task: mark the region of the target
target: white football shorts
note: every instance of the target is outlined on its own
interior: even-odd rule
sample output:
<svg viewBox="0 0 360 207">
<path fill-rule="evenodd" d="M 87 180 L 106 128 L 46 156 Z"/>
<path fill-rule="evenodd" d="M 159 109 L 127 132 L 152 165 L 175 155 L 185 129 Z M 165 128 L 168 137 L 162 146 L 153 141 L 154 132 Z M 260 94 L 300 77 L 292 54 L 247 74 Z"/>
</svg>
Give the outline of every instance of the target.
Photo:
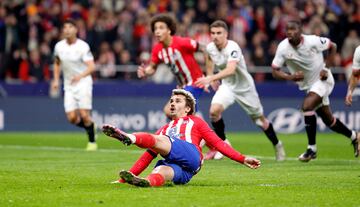
<svg viewBox="0 0 360 207">
<path fill-rule="evenodd" d="M 251 118 L 255 118 L 259 117 L 263 115 L 263 108 L 260 101 L 258 94 L 255 88 L 253 87 L 252 86 L 250 90 L 243 92 L 235 92 L 225 85 L 223 83 L 218 89 L 215 94 L 212 100 L 211 104 L 220 104 L 224 107 L 224 111 L 225 110 L 236 101 L 245 111 Z"/>
<path fill-rule="evenodd" d="M 84 109 L 91 110 L 92 108 L 92 83 L 86 82 L 78 82 L 78 84 L 74 86 L 67 87 L 65 90 L 64 95 L 64 104 L 65 112 L 68 112 L 73 111 L 77 109 Z"/>
<path fill-rule="evenodd" d="M 333 75 L 330 73 L 328 73 L 328 77 L 326 81 L 318 80 L 312 85 L 308 91 L 309 92 L 313 92 L 317 94 L 321 97 L 322 97 L 322 105 L 328 106 L 330 103 L 329 97 L 334 87 L 335 82 L 334 81 Z"/>
</svg>

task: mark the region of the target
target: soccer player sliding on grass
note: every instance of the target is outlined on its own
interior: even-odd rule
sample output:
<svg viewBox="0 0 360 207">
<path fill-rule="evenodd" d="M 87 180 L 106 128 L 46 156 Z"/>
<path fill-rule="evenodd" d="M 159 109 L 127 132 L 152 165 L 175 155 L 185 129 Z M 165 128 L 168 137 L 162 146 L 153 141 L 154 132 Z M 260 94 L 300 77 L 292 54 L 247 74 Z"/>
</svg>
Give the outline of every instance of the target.
<svg viewBox="0 0 360 207">
<path fill-rule="evenodd" d="M 139 187 L 161 186 L 167 181 L 171 181 L 175 184 L 187 184 L 195 174 L 200 170 L 203 159 L 201 149 L 199 145 L 201 140 L 203 139 L 214 147 L 223 154 L 231 159 L 240 163 L 252 169 L 260 167 L 260 161 L 254 158 L 244 156 L 218 137 L 205 121 L 198 117 L 193 115 L 195 112 L 195 100 L 192 94 L 182 89 L 174 89 L 170 101 L 170 115 L 172 119 L 169 123 L 159 129 L 156 134 L 152 134 L 143 132 L 128 134 L 113 126 L 107 125 L 103 125 L 103 131 L 106 135 L 117 139 L 126 145 L 134 144 L 141 148 L 147 149 L 141 157 L 136 162 L 129 171 L 120 171 L 120 182 L 125 182 Z M 150 175 L 144 178 L 138 176 L 141 172 L 145 170 L 158 153 L 165 159 L 158 161 Z"/>
</svg>

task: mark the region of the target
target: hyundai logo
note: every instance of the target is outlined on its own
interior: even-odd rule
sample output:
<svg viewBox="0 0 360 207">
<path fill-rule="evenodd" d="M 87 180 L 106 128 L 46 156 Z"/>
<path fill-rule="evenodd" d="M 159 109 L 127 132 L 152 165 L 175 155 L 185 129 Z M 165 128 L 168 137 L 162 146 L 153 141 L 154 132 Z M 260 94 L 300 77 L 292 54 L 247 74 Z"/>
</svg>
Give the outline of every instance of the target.
<svg viewBox="0 0 360 207">
<path fill-rule="evenodd" d="M 276 132 L 277 131 L 278 132 L 287 134 L 300 132 L 304 127 L 303 117 L 302 113 L 298 110 L 293 108 L 280 108 L 271 112 L 268 116 L 269 121 L 271 121 Z"/>
</svg>

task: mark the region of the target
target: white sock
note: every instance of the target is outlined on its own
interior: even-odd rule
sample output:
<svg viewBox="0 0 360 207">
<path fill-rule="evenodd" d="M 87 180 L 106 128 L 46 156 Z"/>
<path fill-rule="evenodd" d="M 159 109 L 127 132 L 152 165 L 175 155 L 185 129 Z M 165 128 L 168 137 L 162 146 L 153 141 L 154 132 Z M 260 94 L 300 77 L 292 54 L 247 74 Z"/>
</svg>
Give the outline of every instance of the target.
<svg viewBox="0 0 360 207">
<path fill-rule="evenodd" d="M 132 134 L 127 134 L 127 135 L 130 139 L 133 145 L 136 141 L 136 136 Z"/>
<path fill-rule="evenodd" d="M 357 138 L 357 134 L 354 130 L 352 131 L 351 140 L 355 140 Z"/>
<path fill-rule="evenodd" d="M 316 145 L 308 145 L 307 149 L 308 148 L 309 150 L 309 147 L 312 151 L 316 152 L 317 150 L 317 149 Z"/>
</svg>

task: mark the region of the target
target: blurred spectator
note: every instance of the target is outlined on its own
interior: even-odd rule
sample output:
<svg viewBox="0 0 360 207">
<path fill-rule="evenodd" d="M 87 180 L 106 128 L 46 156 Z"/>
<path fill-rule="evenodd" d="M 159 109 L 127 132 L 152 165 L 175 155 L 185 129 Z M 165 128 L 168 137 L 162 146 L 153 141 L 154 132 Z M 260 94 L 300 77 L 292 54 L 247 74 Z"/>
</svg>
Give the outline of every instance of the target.
<svg viewBox="0 0 360 207">
<path fill-rule="evenodd" d="M 356 31 L 356 30 L 352 29 L 354 30 L 350 30 L 346 38 L 345 39 L 341 49 L 341 56 L 343 64 L 343 66 L 347 66 L 352 63 L 353 54 L 357 46 L 360 45 L 360 39 Z"/>
<path fill-rule="evenodd" d="M 47 64 L 43 61 L 41 61 L 41 57 L 40 52 L 38 49 L 34 49 L 30 51 L 29 58 L 22 60 L 22 61 L 19 66 L 19 78 L 24 81 L 35 82 L 43 81 L 47 81 L 50 80 L 50 76 L 49 65 Z"/>
<path fill-rule="evenodd" d="M 342 66 L 344 67 L 345 71 L 344 70 L 347 79 L 350 78 L 352 71 L 351 67 L 352 65 L 353 55 L 355 50 L 358 45 L 360 45 L 360 39 L 356 30 L 352 29 L 353 30 L 350 30 L 346 38 L 345 39 L 341 49 L 341 56 Z"/>
<path fill-rule="evenodd" d="M 147 51 L 151 49 L 151 45 L 150 43 L 152 36 L 150 30 L 149 32 L 150 17 L 147 12 L 143 11 L 139 12 L 134 25 L 133 30 L 134 45 L 132 46 L 137 45 L 136 52 L 139 53 L 142 51 Z"/>
<path fill-rule="evenodd" d="M 123 10 L 118 16 L 118 23 L 116 31 L 117 33 L 117 38 L 123 41 L 125 47 L 130 49 L 132 54 L 136 54 L 136 49 L 132 47 L 133 43 L 133 35 L 132 37 L 133 31 L 133 20 L 134 22 L 133 16 L 130 11 L 126 10 Z"/>
<path fill-rule="evenodd" d="M 329 30 L 328 26 L 324 23 L 322 19 L 319 15 L 312 16 L 307 26 L 305 26 L 304 31 L 304 33 L 317 35 L 318 36 L 328 36 L 329 32 Z"/>
<path fill-rule="evenodd" d="M 98 70 L 99 78 L 115 78 L 116 76 L 115 56 L 113 52 L 110 47 L 109 43 L 108 43 L 104 41 L 100 45 L 100 52 L 97 59 L 96 63 L 98 66 Z"/>
<path fill-rule="evenodd" d="M 195 14 L 194 23 L 205 23 L 210 24 L 212 21 L 211 15 L 212 16 L 211 12 L 209 8 L 209 4 L 207 0 L 198 0 L 196 5 L 195 12 L 196 10 Z"/>
<path fill-rule="evenodd" d="M 121 57 L 120 59 L 121 56 L 121 52 L 126 48 L 124 48 L 124 44 L 122 40 L 121 39 L 117 39 L 113 44 L 112 50 L 113 50 L 115 57 L 115 64 L 117 65 L 121 64 L 121 59 L 120 61 Z"/>
<path fill-rule="evenodd" d="M 117 77 L 124 78 L 122 79 L 129 80 L 134 79 L 137 77 L 135 73 L 134 72 L 133 68 L 134 62 L 132 62 L 130 53 L 128 50 L 124 50 L 119 54 L 120 58 L 119 57 L 120 61 L 121 68 L 122 70 L 117 72 Z"/>
<path fill-rule="evenodd" d="M 252 0 L 188 0 L 184 1 L 178 0 L 71 0 L 64 1 L 54 0 L 21 0 L 17 1 L 9 0 L 0 0 L 0 80 L 7 78 L 18 78 L 18 67 L 28 52 L 35 50 L 40 51 L 40 60 L 48 64 L 52 56 L 51 52 L 56 42 L 61 39 L 60 29 L 64 20 L 70 17 L 76 20 L 79 38 L 86 40 L 90 45 L 99 62 L 104 63 L 107 69 L 101 71 L 101 78 L 114 78 L 113 65 L 121 63 L 121 54 L 125 49 L 130 55 L 130 62 L 137 65 L 142 61 L 140 56 L 150 50 L 155 41 L 149 28 L 149 20 L 155 14 L 168 12 L 177 18 L 178 24 L 177 35 L 192 37 L 205 45 L 208 40 L 207 25 L 215 19 L 223 19 L 229 24 L 229 38 L 237 42 L 242 49 L 249 65 L 269 64 L 273 54 L 267 51 L 273 51 L 276 46 L 276 42 L 285 38 L 285 23 L 292 18 L 300 18 L 304 25 L 304 31 L 309 34 L 316 34 L 330 37 L 338 46 L 340 54 L 342 66 L 348 65 L 351 54 L 357 41 L 353 31 L 360 32 L 360 1 L 318 0 L 274 0 L 270 1 Z M 108 45 L 108 52 L 101 51 L 105 41 Z M 113 64 L 110 56 L 115 56 Z M 264 55 L 264 59 L 259 58 Z"/>
</svg>

